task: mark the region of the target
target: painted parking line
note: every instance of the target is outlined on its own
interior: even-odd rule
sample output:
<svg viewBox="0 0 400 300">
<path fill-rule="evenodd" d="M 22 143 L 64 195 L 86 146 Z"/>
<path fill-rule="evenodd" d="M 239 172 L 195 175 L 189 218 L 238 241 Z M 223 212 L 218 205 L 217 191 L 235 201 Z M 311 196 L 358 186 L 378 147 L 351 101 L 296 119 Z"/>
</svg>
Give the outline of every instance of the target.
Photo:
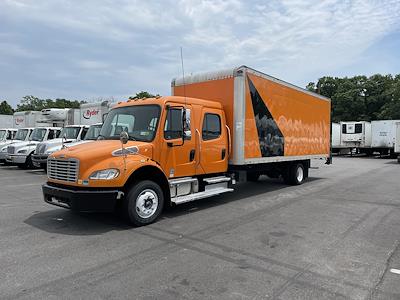
<svg viewBox="0 0 400 300">
<path fill-rule="evenodd" d="M 400 275 L 400 269 L 396 269 L 392 268 L 391 270 L 390 268 L 390 272 L 396 274 Z"/>
</svg>

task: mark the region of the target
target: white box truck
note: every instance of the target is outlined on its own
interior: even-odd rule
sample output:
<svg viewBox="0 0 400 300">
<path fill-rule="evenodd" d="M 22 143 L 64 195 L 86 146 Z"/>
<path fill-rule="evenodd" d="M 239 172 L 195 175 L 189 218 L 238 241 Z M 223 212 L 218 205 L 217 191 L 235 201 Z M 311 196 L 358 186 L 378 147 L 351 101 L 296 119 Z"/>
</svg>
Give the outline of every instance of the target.
<svg viewBox="0 0 400 300">
<path fill-rule="evenodd" d="M 351 121 L 347 122 L 340 122 L 341 130 L 341 147 L 352 150 L 355 149 L 357 153 L 364 153 L 368 155 L 372 154 L 371 144 L 372 140 L 371 131 L 371 123 L 366 121 Z"/>
<path fill-rule="evenodd" d="M 15 112 L 13 116 L 13 127 L 16 128 L 36 127 L 37 125 L 37 121 L 41 113 L 40 111 L 24 111 L 20 112 Z"/>
<path fill-rule="evenodd" d="M 400 120 L 378 120 L 371 122 L 372 134 L 372 142 L 371 146 L 374 152 L 378 152 L 382 155 L 383 154 L 389 154 L 394 158 L 394 147 L 396 131 L 396 123 L 400 121 Z"/>
<path fill-rule="evenodd" d="M 90 103 L 86 103 L 81 105 L 80 110 L 80 120 L 79 124 L 84 125 L 91 125 L 95 124 L 102 123 L 103 117 L 103 116 L 107 114 L 109 110 L 111 105 L 109 101 L 102 101 L 104 102 Z"/>
</svg>

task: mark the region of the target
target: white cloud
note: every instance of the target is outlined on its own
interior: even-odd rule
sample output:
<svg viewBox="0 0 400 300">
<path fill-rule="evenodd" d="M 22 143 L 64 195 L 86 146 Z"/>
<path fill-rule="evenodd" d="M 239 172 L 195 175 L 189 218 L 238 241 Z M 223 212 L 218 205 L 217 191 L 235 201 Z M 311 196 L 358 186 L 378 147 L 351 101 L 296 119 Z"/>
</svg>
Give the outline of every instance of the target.
<svg viewBox="0 0 400 300">
<path fill-rule="evenodd" d="M 130 0 L 110 1 L 87 0 L 78 2 L 70 0 L 5 0 L 0 2 L 0 45 L 0 65 L 13 69 L 8 70 L 13 76 L 0 75 L 0 81 L 5 86 L 13 86 L 12 91 L 20 90 L 19 94 L 11 93 L 0 96 L 17 98 L 27 94 L 46 91 L 45 97 L 56 97 L 60 91 L 72 94 L 69 98 L 109 95 L 124 95 L 145 89 L 165 94 L 169 93 L 170 78 L 180 74 L 179 47 L 184 46 L 185 65 L 187 73 L 210 70 L 244 64 L 298 84 L 340 70 L 358 61 L 369 47 L 376 44 L 385 36 L 398 32 L 400 24 L 400 2 L 396 0 L 309 0 L 288 0 L 252 1 L 226 0 L 134 1 Z M 21 69 L 25 75 L 20 77 Z"/>
</svg>

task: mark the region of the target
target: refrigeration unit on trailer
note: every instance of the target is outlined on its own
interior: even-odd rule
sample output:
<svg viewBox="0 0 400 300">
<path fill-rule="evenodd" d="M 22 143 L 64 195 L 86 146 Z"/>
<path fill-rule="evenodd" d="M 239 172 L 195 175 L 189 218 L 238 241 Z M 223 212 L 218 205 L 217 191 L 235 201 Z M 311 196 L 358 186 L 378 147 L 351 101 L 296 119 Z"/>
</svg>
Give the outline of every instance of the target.
<svg viewBox="0 0 400 300">
<path fill-rule="evenodd" d="M 47 159 L 48 155 L 56 151 L 60 150 L 63 146 L 80 141 L 84 139 L 90 127 L 86 125 L 68 125 L 63 128 L 57 138 L 51 139 L 46 140 L 37 144 L 34 152 L 32 155 L 32 162 L 35 167 L 47 168 Z"/>
<path fill-rule="evenodd" d="M 371 144 L 371 123 L 366 121 L 350 121 L 348 122 L 340 122 L 341 130 L 341 147 L 349 149 L 356 149 L 358 153 L 363 153 L 370 154 L 372 153 Z"/>
<path fill-rule="evenodd" d="M 172 96 L 130 100 L 119 103 L 110 110 L 101 129 L 100 140 L 67 148 L 51 154 L 48 159 L 48 182 L 42 187 L 45 201 L 54 205 L 80 211 L 111 211 L 119 206 L 130 221 L 137 225 L 146 225 L 156 220 L 165 205 L 178 204 L 201 199 L 228 192 L 234 192 L 235 181 L 256 180 L 262 173 L 272 177 L 282 177 L 287 184 L 299 185 L 307 178 L 311 159 L 323 159 L 330 164 L 330 122 L 331 104 L 329 99 L 244 66 L 232 69 L 190 76 L 172 81 Z"/>
<path fill-rule="evenodd" d="M 372 141 L 371 146 L 374 152 L 378 152 L 381 154 L 389 154 L 394 157 L 394 147 L 396 135 L 396 123 L 400 122 L 400 120 L 378 120 L 371 122 L 372 134 Z"/>
<path fill-rule="evenodd" d="M 11 115 L 0 115 L 0 129 L 3 128 L 13 128 L 13 116 Z"/>
<path fill-rule="evenodd" d="M 32 160 L 32 155 L 36 148 L 37 144 L 43 141 L 50 140 L 58 137 L 60 132 L 61 128 L 51 127 L 37 127 L 33 129 L 33 130 L 28 141 L 15 143 L 7 146 L 7 150 L 6 161 L 8 164 L 12 164 L 22 168 L 29 168 L 33 167 Z"/>
<path fill-rule="evenodd" d="M 19 128 L 16 133 L 13 139 L 12 140 L 0 141 L 0 163 L 5 163 L 6 161 L 7 151 L 7 147 L 12 144 L 17 143 L 24 141 L 28 141 L 33 130 L 33 128 Z"/>
</svg>

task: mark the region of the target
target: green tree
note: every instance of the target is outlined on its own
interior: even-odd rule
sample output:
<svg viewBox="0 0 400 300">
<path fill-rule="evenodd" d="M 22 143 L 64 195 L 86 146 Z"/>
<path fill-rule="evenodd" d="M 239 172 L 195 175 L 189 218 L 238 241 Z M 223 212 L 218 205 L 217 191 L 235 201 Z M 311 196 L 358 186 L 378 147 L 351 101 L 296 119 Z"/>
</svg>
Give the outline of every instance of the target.
<svg viewBox="0 0 400 300">
<path fill-rule="evenodd" d="M 367 121 L 381 119 L 398 119 L 400 112 L 399 108 L 400 104 L 400 75 L 397 76 L 376 74 L 369 77 L 365 76 L 355 76 L 350 78 L 346 77 L 342 78 L 334 77 L 323 77 L 319 79 L 317 83 L 310 82 L 306 87 L 308 90 L 313 91 L 330 98 L 332 102 L 332 119 L 334 122 L 355 120 L 365 120 Z"/>
<path fill-rule="evenodd" d="M 40 99 L 31 95 L 27 96 L 24 96 L 20 102 L 17 106 L 17 111 L 28 111 L 30 110 L 35 111 L 39 111 L 43 109 L 50 108 L 79 108 L 81 104 L 86 103 L 85 101 L 71 100 L 64 99 L 62 98 L 58 98 L 54 100 L 50 99 Z"/>
<path fill-rule="evenodd" d="M 14 112 L 12 108 L 7 102 L 8 101 L 2 101 L 0 104 L 0 114 L 8 115 L 12 115 Z"/>
<path fill-rule="evenodd" d="M 159 94 L 154 95 L 146 91 L 142 91 L 137 93 L 136 94 L 136 95 L 128 97 L 130 98 L 128 99 L 133 99 L 148 98 L 152 98 L 160 96 Z"/>
</svg>

